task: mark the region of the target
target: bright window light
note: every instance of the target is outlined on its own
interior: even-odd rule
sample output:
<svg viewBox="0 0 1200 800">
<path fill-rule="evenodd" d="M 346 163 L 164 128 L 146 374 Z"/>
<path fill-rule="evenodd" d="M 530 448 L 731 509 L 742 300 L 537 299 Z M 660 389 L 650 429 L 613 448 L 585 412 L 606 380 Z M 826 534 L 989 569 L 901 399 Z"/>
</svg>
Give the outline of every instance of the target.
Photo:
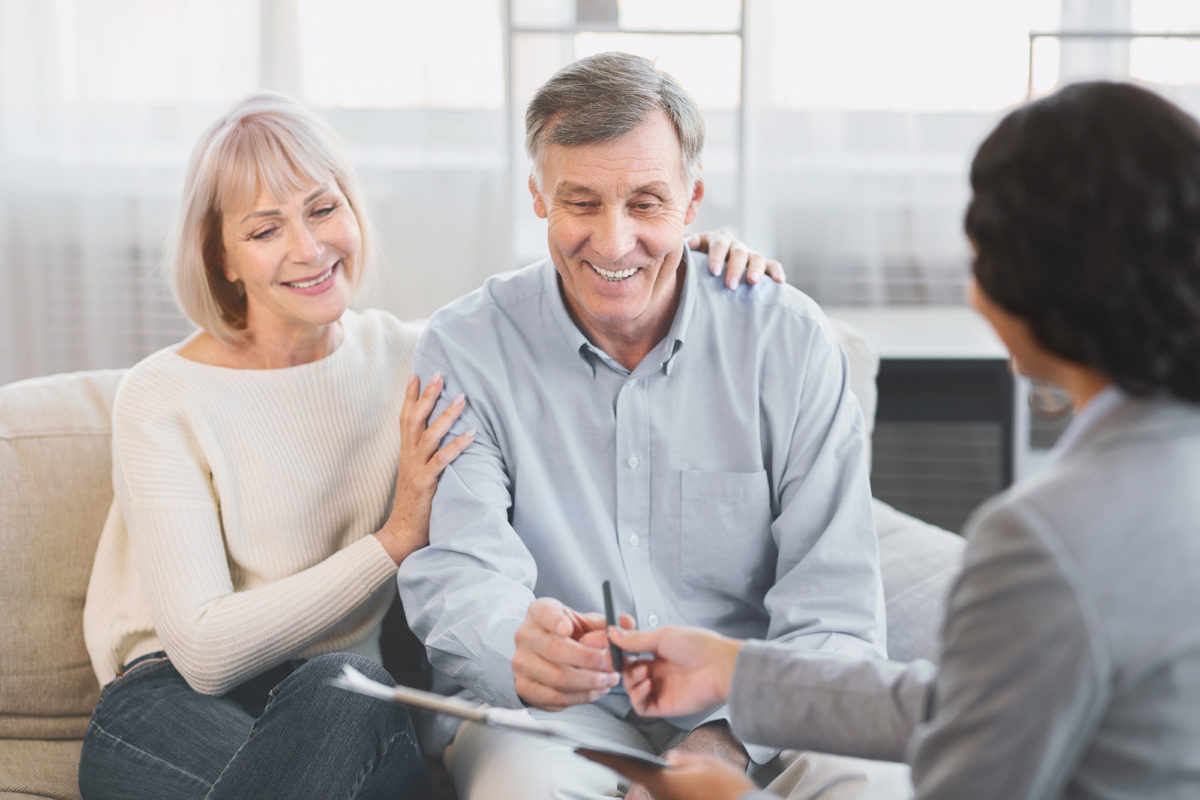
<svg viewBox="0 0 1200 800">
<path fill-rule="evenodd" d="M 772 5 L 769 51 L 773 53 L 770 75 L 773 106 L 796 109 L 815 108 L 930 111 L 957 110 L 990 111 L 1020 102 L 1025 97 L 1029 30 L 1057 28 L 1059 20 L 1059 0 L 1013 0 L 1003 3 L 977 3 L 958 0 L 909 0 L 902 2 L 800 0 Z"/>
<path fill-rule="evenodd" d="M 456 0 L 452 2 L 429 2 L 425 0 L 343 0 L 337 3 L 314 0 L 300 0 L 300 55 L 306 99 L 319 107 L 389 108 L 500 109 L 504 104 L 501 8 L 498 0 Z"/>
<path fill-rule="evenodd" d="M 581 58 L 607 51 L 618 50 L 649 58 L 679 81 L 701 107 L 710 110 L 730 110 L 739 107 L 741 38 L 734 35 L 712 35 L 698 36 L 609 33 L 576 34 L 574 44 L 576 57 Z"/>
</svg>

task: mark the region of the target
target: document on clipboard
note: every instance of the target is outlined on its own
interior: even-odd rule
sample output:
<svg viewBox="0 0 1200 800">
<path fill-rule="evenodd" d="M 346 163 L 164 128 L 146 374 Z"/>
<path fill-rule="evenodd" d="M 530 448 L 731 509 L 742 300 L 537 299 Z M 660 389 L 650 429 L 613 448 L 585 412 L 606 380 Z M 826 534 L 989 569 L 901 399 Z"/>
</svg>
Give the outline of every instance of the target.
<svg viewBox="0 0 1200 800">
<path fill-rule="evenodd" d="M 582 749 L 625 758 L 645 767 L 662 768 L 668 766 L 666 761 L 651 754 L 615 743 L 590 740 L 565 731 L 550 722 L 535 719 L 524 709 L 495 708 L 484 705 L 476 705 L 460 699 L 404 686 L 393 687 L 374 681 L 348 665 L 343 665 L 343 674 L 330 680 L 330 684 L 338 688 L 383 700 L 405 704 L 455 716 L 465 720 L 552 740 L 576 750 Z"/>
</svg>

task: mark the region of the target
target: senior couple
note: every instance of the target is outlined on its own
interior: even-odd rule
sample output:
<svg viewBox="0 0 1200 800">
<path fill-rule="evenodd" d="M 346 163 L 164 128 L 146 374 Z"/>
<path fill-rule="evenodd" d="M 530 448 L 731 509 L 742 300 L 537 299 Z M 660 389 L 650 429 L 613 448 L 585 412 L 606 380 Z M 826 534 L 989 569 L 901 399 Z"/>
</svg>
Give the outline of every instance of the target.
<svg viewBox="0 0 1200 800">
<path fill-rule="evenodd" d="M 883 601 L 869 493 L 863 420 L 848 387 L 847 362 L 819 308 L 799 291 L 759 280 L 768 263 L 750 257 L 750 286 L 735 288 L 747 263 L 744 248 L 719 278 L 726 243 L 708 241 L 711 259 L 684 246 L 702 198 L 703 119 L 681 86 L 641 57 L 603 53 L 557 72 L 532 99 L 526 119 L 534 213 L 547 221 L 549 259 L 498 277 L 434 315 L 422 336 L 385 313 L 346 310 L 367 266 L 369 231 L 352 171 L 317 120 L 281 97 L 248 99 L 202 136 L 190 163 L 171 264 L 178 301 L 201 330 L 131 369 L 114 404 L 114 506 L 101 539 L 85 612 L 85 636 L 103 690 L 84 744 L 79 780 L 83 797 L 424 797 L 429 785 L 413 725 L 403 708 L 340 692 L 325 685 L 348 662 L 380 681 L 378 627 L 398 583 L 409 624 L 426 645 L 438 690 L 552 719 L 587 736 L 670 756 L 676 766 L 653 774 L 610 762 L 628 777 L 539 740 L 430 716 L 421 733 L 427 753 L 444 756 L 461 798 L 649 797 L 738 797 L 758 786 L 793 797 L 903 797 L 913 793 L 905 766 L 779 750 L 852 751 L 843 732 L 887 727 L 891 746 L 864 753 L 902 760 L 907 739 L 936 740 L 938 724 L 1002 730 L 1005 711 L 1028 713 L 1054 734 L 1042 758 L 941 748 L 938 781 L 914 787 L 919 797 L 1183 797 L 1197 782 L 1195 723 L 1174 716 L 1169 757 L 1150 758 L 1121 736 L 1133 722 L 1108 711 L 1127 688 L 1113 685 L 1078 731 L 1030 706 L 1022 684 L 973 708 L 944 704 L 933 665 L 904 669 L 885 660 Z M 1112 383 L 1095 418 L 1169 419 L 1179 453 L 1198 453 L 1196 401 L 1168 380 L 1129 381 L 1085 347 L 1065 362 L 1091 364 Z M 794 691 L 829 702 L 782 733 L 746 726 L 739 697 L 795 707 Z M 1002 333 L 1031 316 L 1020 293 L 1004 295 L 1002 258 L 976 301 Z M 985 679 L 988 650 L 1005 644 L 982 607 L 969 658 L 951 648 L 953 678 Z M 1197 697 L 1195 664 L 1176 649 L 1162 652 L 1180 680 L 1133 687 L 1185 705 Z M 1087 757 L 1103 745 L 1130 760 L 1115 792 L 1090 783 Z M 1061 564 L 1030 545 L 1019 522 L 1005 519 L 1008 545 L 1052 582 Z M 637 643 L 655 658 L 628 668 L 623 685 L 609 655 L 609 641 Z M 718 634 L 720 658 L 684 658 L 698 628 Z M 605 627 L 602 581 L 611 584 L 627 635 Z M 681 691 L 670 678 L 683 663 L 712 691 Z M 1001 563 L 988 577 L 1018 592 L 1025 573 Z M 1031 373 L 1058 378 L 1055 356 L 1032 350 Z M 1172 530 L 1162 558 L 1187 567 Z M 972 230 L 982 263 L 996 231 Z M 1196 263 L 1186 262 L 1178 285 L 1196 290 Z M 777 659 L 767 671 L 749 657 L 765 645 Z M 723 643 L 764 639 L 731 659 Z M 1096 644 L 1082 636 L 1067 645 L 1093 655 Z M 805 676 L 799 691 L 784 680 L 789 672 Z M 1004 774 L 1009 791 L 988 786 Z"/>
</svg>

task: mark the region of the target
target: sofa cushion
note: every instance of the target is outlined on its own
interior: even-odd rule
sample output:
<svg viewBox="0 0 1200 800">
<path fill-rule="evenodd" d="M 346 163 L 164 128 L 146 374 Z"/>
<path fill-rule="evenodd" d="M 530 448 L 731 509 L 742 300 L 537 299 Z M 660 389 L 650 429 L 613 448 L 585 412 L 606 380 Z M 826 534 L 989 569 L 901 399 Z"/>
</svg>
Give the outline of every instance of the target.
<svg viewBox="0 0 1200 800">
<path fill-rule="evenodd" d="M 36 741 L 0 739 L 0 798 L 55 798 L 59 800 L 80 800 L 76 774 L 82 746 L 82 739 L 58 741 Z"/>
<path fill-rule="evenodd" d="M 965 541 L 959 536 L 901 512 L 875 498 L 873 508 L 880 549 L 880 561 L 887 615 L 888 654 L 890 659 L 905 662 L 917 659 L 937 661 L 940 653 L 940 640 L 950 587 L 960 571 Z"/>
<path fill-rule="evenodd" d="M 5 557 L 0 560 L 0 660 L 0 739 L 73 739 L 82 737 L 99 691 L 83 641 L 82 610 L 96 545 L 112 495 L 110 471 L 110 407 L 122 370 L 86 372 L 20 381 L 0 388 L 0 507 L 0 543 Z"/>
</svg>

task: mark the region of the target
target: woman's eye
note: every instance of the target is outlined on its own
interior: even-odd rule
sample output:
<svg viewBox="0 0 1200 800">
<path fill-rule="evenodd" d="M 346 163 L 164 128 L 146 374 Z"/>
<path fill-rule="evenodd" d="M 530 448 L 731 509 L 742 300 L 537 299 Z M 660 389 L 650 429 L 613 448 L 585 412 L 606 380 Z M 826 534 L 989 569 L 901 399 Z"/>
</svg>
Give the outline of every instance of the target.
<svg viewBox="0 0 1200 800">
<path fill-rule="evenodd" d="M 322 206 L 317 208 L 312 212 L 313 216 L 324 217 L 333 213 L 337 207 L 337 203 Z"/>
<path fill-rule="evenodd" d="M 251 238 L 255 240 L 265 240 L 278 229 L 274 227 L 271 227 L 259 232 L 252 234 Z"/>
</svg>

